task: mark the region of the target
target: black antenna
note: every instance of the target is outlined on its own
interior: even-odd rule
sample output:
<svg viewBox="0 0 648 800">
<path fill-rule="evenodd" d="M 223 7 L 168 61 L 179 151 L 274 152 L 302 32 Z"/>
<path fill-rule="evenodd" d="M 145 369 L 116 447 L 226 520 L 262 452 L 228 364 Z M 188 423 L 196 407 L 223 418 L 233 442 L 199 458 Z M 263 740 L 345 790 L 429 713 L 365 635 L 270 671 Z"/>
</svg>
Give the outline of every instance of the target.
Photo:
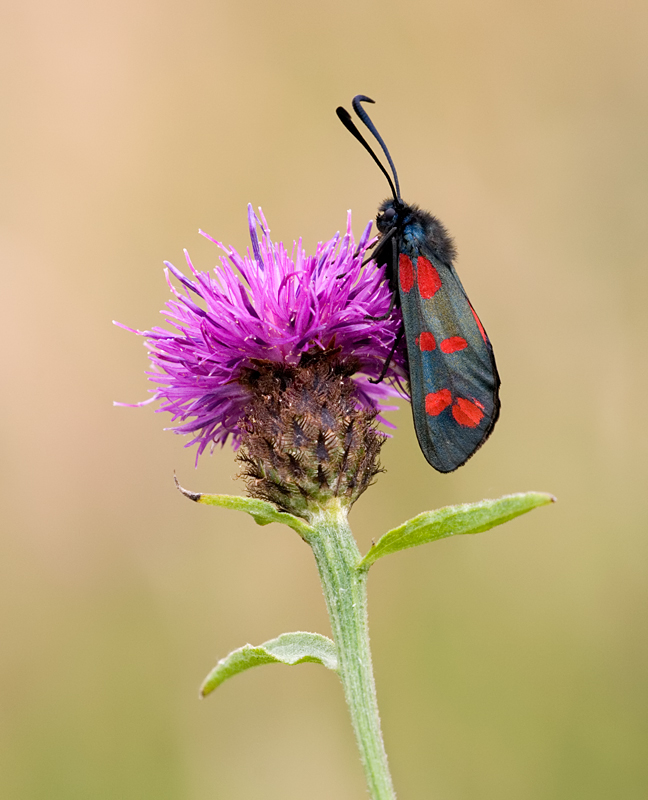
<svg viewBox="0 0 648 800">
<path fill-rule="evenodd" d="M 400 200 L 400 195 L 397 191 L 389 174 L 368 143 L 357 128 L 348 112 L 342 107 L 337 107 L 336 112 L 338 117 L 342 123 L 347 129 L 363 146 L 369 153 L 385 176 L 395 199 Z M 393 165 L 390 158 L 388 158 L 393 169 Z M 383 140 L 377 137 L 381 144 Z M 366 115 L 364 109 L 360 110 Z M 359 98 L 354 98 L 354 103 Z M 386 149 L 383 144 L 383 149 Z M 396 177 L 397 186 L 398 181 Z"/>
<path fill-rule="evenodd" d="M 388 150 L 382 138 L 367 113 L 361 105 L 362 102 L 376 103 L 370 98 L 363 95 L 358 95 L 353 98 L 352 104 L 353 108 L 356 113 L 378 141 L 388 161 L 393 173 L 396 187 L 396 195 L 397 199 L 401 200 L 400 193 L 399 182 L 395 166 Z"/>
</svg>

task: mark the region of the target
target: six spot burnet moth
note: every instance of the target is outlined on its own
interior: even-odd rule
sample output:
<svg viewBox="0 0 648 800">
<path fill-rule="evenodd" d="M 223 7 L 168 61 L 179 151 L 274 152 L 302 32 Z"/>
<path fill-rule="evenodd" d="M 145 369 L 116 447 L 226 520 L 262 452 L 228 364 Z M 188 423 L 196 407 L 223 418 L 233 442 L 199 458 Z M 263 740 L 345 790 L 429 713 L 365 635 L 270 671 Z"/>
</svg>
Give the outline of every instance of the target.
<svg viewBox="0 0 648 800">
<path fill-rule="evenodd" d="M 388 149 L 361 103 L 374 101 L 362 94 L 352 100 L 353 109 L 381 146 L 393 174 L 393 180 L 343 107 L 337 108 L 337 115 L 345 126 L 368 151 L 387 179 L 394 197 L 381 203 L 377 217 L 377 225 L 380 235 L 372 258 L 380 265 L 385 265 L 393 299 L 387 317 L 397 302 L 402 309 L 403 326 L 392 350 L 393 355 L 404 332 L 409 366 L 411 400 L 415 427 L 420 447 L 427 461 L 441 473 L 451 472 L 465 463 L 488 438 L 498 418 L 500 405 L 498 393 L 500 382 L 490 341 L 465 292 L 453 265 L 455 250 L 452 240 L 439 220 L 417 206 L 405 204 L 401 198 L 398 177 Z M 383 379 L 389 364 L 389 358 L 378 381 Z"/>
</svg>

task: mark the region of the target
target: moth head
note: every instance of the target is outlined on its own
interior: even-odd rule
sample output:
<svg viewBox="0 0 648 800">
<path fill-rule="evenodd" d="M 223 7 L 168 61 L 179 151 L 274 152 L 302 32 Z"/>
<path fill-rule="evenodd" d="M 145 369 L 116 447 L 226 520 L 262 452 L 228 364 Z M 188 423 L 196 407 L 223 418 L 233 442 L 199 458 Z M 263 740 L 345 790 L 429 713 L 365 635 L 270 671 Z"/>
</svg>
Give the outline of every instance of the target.
<svg viewBox="0 0 648 800">
<path fill-rule="evenodd" d="M 401 201 L 391 198 L 384 201 L 379 208 L 376 220 L 377 227 L 380 232 L 384 234 L 393 228 L 398 226 L 401 220 L 403 211 L 406 207 Z"/>
</svg>

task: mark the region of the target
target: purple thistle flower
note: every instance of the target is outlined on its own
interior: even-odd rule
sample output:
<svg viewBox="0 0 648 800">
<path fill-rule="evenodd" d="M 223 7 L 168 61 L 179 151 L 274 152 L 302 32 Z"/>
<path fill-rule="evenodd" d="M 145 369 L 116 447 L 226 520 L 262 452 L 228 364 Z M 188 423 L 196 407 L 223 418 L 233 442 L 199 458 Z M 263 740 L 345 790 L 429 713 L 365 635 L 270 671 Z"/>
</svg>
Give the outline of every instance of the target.
<svg viewBox="0 0 648 800">
<path fill-rule="evenodd" d="M 114 323 L 146 338 L 153 370 L 146 374 L 157 386 L 151 399 L 133 405 L 138 406 L 161 400 L 158 411 L 170 411 L 177 433 L 194 435 L 186 446 L 198 445 L 197 458 L 208 445 L 225 444 L 231 434 L 235 449 L 240 443 L 242 431 L 239 425 L 251 401 L 250 388 L 244 374 L 261 361 L 296 366 L 307 351 L 337 349 L 339 361 L 358 364 L 352 378 L 359 407 L 369 410 L 394 408 L 381 404 L 387 397 L 406 396 L 402 387 L 408 379 L 404 347 L 396 351 L 383 382 L 373 385 L 368 379 L 377 379 L 390 352 L 402 320 L 397 309 L 385 320 L 371 319 L 387 314 L 391 294 L 383 272 L 373 261 L 362 267 L 363 258 L 370 244 L 371 221 L 356 246 L 351 230 L 351 215 L 349 211 L 346 233 L 317 246 L 315 255 L 307 256 L 299 239 L 290 254 L 282 243 L 273 243 L 262 211 L 258 218 L 250 205 L 247 212 L 253 251 L 243 256 L 201 231 L 202 235 L 217 244 L 226 255 L 212 273 L 196 271 L 186 251 L 185 258 L 194 279 L 190 279 L 170 263 L 165 261 L 167 281 L 175 298 L 166 303 L 166 321 L 175 331 L 157 327 L 142 332 Z M 169 271 L 183 287 L 179 291 L 170 280 Z M 378 416 L 385 425 L 395 426 Z"/>
</svg>

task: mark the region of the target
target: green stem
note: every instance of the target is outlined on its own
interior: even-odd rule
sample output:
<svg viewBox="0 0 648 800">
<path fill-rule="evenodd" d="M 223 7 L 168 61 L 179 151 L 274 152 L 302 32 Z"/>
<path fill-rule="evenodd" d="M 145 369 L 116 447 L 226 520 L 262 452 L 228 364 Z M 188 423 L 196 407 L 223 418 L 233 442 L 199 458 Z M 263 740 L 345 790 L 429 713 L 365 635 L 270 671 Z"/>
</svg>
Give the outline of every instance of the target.
<svg viewBox="0 0 648 800">
<path fill-rule="evenodd" d="M 315 532 L 309 535 L 308 540 L 313 549 L 319 572 L 338 655 L 339 671 L 372 800 L 396 800 L 387 762 L 381 731 L 369 641 L 367 612 L 366 569 L 358 568 L 361 557 L 347 520 L 345 509 L 331 505 L 310 522 Z"/>
</svg>

